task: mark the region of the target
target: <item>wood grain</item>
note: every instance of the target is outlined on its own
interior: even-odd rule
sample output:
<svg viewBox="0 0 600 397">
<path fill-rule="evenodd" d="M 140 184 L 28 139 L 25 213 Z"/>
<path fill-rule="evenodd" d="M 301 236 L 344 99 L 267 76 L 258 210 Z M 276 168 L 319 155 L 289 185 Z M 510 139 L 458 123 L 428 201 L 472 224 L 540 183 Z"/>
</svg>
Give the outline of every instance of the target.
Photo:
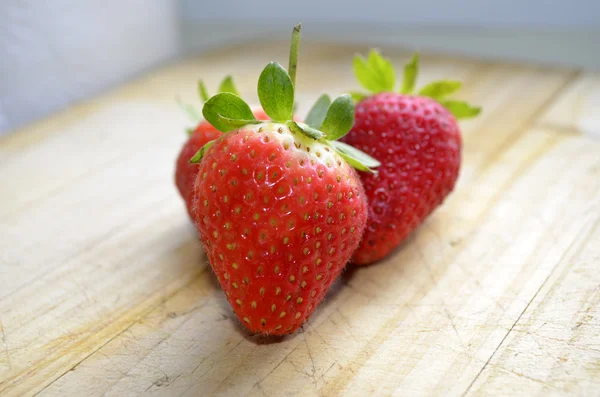
<svg viewBox="0 0 600 397">
<path fill-rule="evenodd" d="M 586 72 L 580 76 L 568 88 L 563 94 L 556 98 L 552 105 L 539 120 L 539 124 L 561 129 L 564 131 L 574 133 L 582 133 L 594 139 L 600 139 L 600 114 L 597 109 L 600 109 L 600 74 L 590 72 Z"/>
<path fill-rule="evenodd" d="M 528 310 L 524 312 L 474 383 L 469 394 L 501 396 L 526 390 L 531 394 L 544 395 L 595 395 L 600 389 L 600 323 L 598 319 L 600 312 L 600 279 L 597 266 L 600 260 L 600 222 L 590 219 L 579 234 L 586 237 L 574 242 L 554 269 L 529 305 Z"/>
<path fill-rule="evenodd" d="M 599 388 L 600 354 L 598 335 L 600 239 L 600 143 L 571 129 L 565 134 L 572 98 L 580 95 L 581 80 L 590 78 L 575 71 L 424 56 L 422 81 L 450 76 L 465 80 L 464 97 L 485 107 L 481 117 L 463 124 L 464 162 L 458 187 L 441 208 L 394 254 L 377 266 L 347 270 L 301 332 L 275 341 L 248 335 L 236 321 L 205 260 L 172 181 L 175 155 L 184 138 L 185 118 L 173 104 L 174 93 L 193 102 L 196 79 L 201 75 L 214 90 L 225 69 L 236 75 L 243 95 L 256 103 L 253 80 L 268 59 L 286 61 L 285 43 L 217 52 L 169 66 L 91 102 L 80 105 L 0 141 L 0 395 L 82 396 L 123 395 L 393 395 L 590 394 Z M 324 45 L 304 47 L 298 77 L 300 114 L 320 92 L 338 93 L 356 87 L 349 66 L 352 55 L 363 48 Z M 399 65 L 407 54 L 388 51 Z"/>
</svg>

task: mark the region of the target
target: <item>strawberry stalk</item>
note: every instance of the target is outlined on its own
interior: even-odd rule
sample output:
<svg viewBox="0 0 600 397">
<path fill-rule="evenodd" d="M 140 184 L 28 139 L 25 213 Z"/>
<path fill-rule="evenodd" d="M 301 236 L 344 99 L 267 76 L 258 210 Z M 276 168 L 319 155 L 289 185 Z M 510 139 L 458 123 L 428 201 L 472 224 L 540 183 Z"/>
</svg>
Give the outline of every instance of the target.
<svg viewBox="0 0 600 397">
<path fill-rule="evenodd" d="M 300 36 L 301 24 L 298 24 L 293 28 L 292 39 L 290 50 L 289 64 L 288 69 L 288 73 L 292 82 L 292 84 L 295 88 L 296 75 L 298 59 L 299 48 Z"/>
</svg>

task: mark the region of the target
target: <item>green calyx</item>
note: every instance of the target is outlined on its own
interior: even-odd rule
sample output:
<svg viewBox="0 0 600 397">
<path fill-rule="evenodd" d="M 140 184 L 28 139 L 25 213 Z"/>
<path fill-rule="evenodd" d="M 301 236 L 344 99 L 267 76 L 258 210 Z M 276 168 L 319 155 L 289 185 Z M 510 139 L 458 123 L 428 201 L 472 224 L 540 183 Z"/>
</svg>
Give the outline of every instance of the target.
<svg viewBox="0 0 600 397">
<path fill-rule="evenodd" d="M 186 114 L 191 121 L 196 124 L 200 123 L 203 119 L 200 111 L 198 111 L 194 105 L 183 103 L 178 97 L 176 100 L 179 106 Z M 219 93 L 231 93 L 239 96 L 239 93 L 236 88 L 231 75 L 227 75 L 221 82 L 219 88 Z M 198 94 L 202 103 L 206 102 L 210 97 L 209 93 L 203 81 L 199 79 L 198 84 Z M 188 136 L 192 134 L 196 127 L 186 128 Z"/>
<path fill-rule="evenodd" d="M 354 103 L 350 95 L 346 94 L 340 96 L 333 101 L 326 95 L 322 95 L 309 111 L 305 122 L 293 121 L 294 109 L 295 83 L 300 32 L 300 24 L 293 29 L 289 68 L 287 72 L 279 63 L 271 62 L 266 66 L 259 77 L 257 90 L 260 103 L 265 113 L 272 119 L 268 121 L 256 120 L 248 104 L 235 93 L 223 92 L 212 97 L 205 102 L 202 112 L 204 118 L 220 131 L 225 132 L 236 130 L 246 125 L 274 122 L 284 124 L 292 131 L 306 136 L 314 140 L 328 145 L 352 166 L 363 171 L 371 171 L 381 163 L 364 153 L 352 147 L 336 141 L 349 132 L 354 123 Z M 191 162 L 200 162 L 206 150 L 205 146 L 192 158 Z"/>
<path fill-rule="evenodd" d="M 200 162 L 200 161 L 208 150 L 214 143 L 215 141 L 213 140 L 204 145 L 190 160 L 190 163 L 195 163 Z"/>
<path fill-rule="evenodd" d="M 432 98 L 448 109 L 457 119 L 464 119 L 477 116 L 481 111 L 480 107 L 473 106 L 466 102 L 449 99 L 449 96 L 457 92 L 463 84 L 459 81 L 447 80 L 435 81 L 426 85 L 415 93 L 415 88 L 418 75 L 419 59 L 418 53 L 415 53 L 404 68 L 403 79 L 400 85 L 400 93 L 406 95 L 416 95 Z M 386 92 L 394 92 L 396 85 L 395 73 L 391 62 L 385 58 L 376 50 L 371 50 L 367 59 L 359 55 L 355 56 L 353 63 L 355 75 L 360 84 L 371 94 Z M 352 99 L 356 102 L 363 100 L 368 94 L 352 92 Z"/>
</svg>

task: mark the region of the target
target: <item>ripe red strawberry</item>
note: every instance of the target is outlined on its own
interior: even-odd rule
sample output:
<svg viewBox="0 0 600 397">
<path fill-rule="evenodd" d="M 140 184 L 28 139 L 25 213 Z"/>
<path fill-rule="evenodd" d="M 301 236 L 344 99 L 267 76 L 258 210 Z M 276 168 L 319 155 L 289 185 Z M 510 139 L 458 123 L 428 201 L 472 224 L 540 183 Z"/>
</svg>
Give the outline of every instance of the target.
<svg viewBox="0 0 600 397">
<path fill-rule="evenodd" d="M 195 217 L 193 213 L 193 190 L 194 184 L 198 170 L 198 165 L 189 161 L 195 153 L 203 147 L 207 143 L 214 140 L 222 133 L 206 121 L 201 121 L 192 132 L 188 139 L 184 144 L 177 159 L 175 174 L 175 179 L 176 185 L 180 194 L 184 200 L 191 220 L 195 223 Z M 255 118 L 259 120 L 267 120 L 269 119 L 263 110 L 256 110 L 254 113 Z"/>
<path fill-rule="evenodd" d="M 367 215 L 363 190 L 355 173 L 330 147 L 297 133 L 293 134 L 285 124 L 270 123 L 254 126 L 248 126 L 225 135 L 210 148 L 200 165 L 195 193 L 198 217 L 198 229 L 210 262 L 235 312 L 247 328 L 254 332 L 270 334 L 291 333 L 304 322 L 323 298 L 329 286 L 337 277 L 359 243 Z"/>
<path fill-rule="evenodd" d="M 354 116 L 353 103 L 348 95 L 341 96 L 331 103 L 326 96 L 321 97 L 307 118 L 309 125 L 291 120 L 294 94 L 293 78 L 279 64 L 271 63 L 264 70 L 259 78 L 258 91 L 261 104 L 274 122 L 261 122 L 254 119 L 248 106 L 239 97 L 229 94 L 218 94 L 205 103 L 203 110 L 204 117 L 226 134 L 201 149 L 192 160 L 200 163 L 194 192 L 198 231 L 211 265 L 235 313 L 245 327 L 256 333 L 280 335 L 290 333 L 303 324 L 315 309 L 358 245 L 363 232 L 367 216 L 367 205 L 362 187 L 356 173 L 346 161 L 364 170 L 379 163 L 348 146 L 334 141 L 350 129 Z M 290 70 L 294 71 L 298 32 L 295 28 Z"/>
<path fill-rule="evenodd" d="M 182 198 L 184 199 L 190 218 L 195 222 L 195 217 L 193 211 L 193 188 L 196 178 L 198 170 L 198 165 L 189 162 L 190 158 L 201 148 L 207 143 L 217 138 L 222 134 L 206 121 L 201 121 L 183 146 L 176 163 L 175 178 L 176 185 Z"/>
<path fill-rule="evenodd" d="M 460 132 L 456 119 L 476 116 L 480 110 L 463 102 L 448 100 L 447 96 L 460 88 L 460 82 L 452 81 L 434 82 L 422 88 L 416 95 L 412 95 L 418 67 L 417 55 L 406 65 L 402 93 L 394 93 L 395 79 L 392 64 L 373 50 L 367 60 L 357 56 L 354 62 L 355 72 L 362 85 L 375 94 L 367 97 L 359 94 L 354 127 L 343 141 L 377 158 L 382 164 L 377 174 L 362 173 L 361 177 L 369 202 L 369 215 L 365 235 L 353 258 L 353 262 L 360 265 L 370 264 L 385 257 L 396 247 L 438 207 L 453 189 L 459 174 L 461 158 L 461 141 Z"/>
</svg>

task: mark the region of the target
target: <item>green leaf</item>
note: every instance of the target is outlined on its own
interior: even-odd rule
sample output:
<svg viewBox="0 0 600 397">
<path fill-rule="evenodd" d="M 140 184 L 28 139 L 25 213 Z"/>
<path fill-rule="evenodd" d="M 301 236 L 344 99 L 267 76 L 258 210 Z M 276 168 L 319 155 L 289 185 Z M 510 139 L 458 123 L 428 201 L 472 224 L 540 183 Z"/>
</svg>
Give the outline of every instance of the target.
<svg viewBox="0 0 600 397">
<path fill-rule="evenodd" d="M 462 87 L 462 82 L 458 81 L 450 80 L 445 80 L 443 81 L 437 81 L 430 83 L 426 85 L 420 90 L 418 94 L 423 96 L 430 97 L 434 99 L 439 100 L 458 91 Z"/>
<path fill-rule="evenodd" d="M 199 95 L 203 102 L 207 102 L 210 97 L 210 96 L 203 81 L 199 79 L 198 84 L 198 91 Z"/>
<path fill-rule="evenodd" d="M 353 66 L 355 75 L 360 84 L 365 88 L 371 92 L 377 92 L 379 86 L 377 80 L 370 70 L 365 59 L 361 55 L 356 55 L 353 60 Z"/>
<path fill-rule="evenodd" d="M 388 91 L 393 91 L 395 83 L 395 73 L 393 66 L 389 60 L 381 56 L 377 50 L 371 50 L 367 60 L 359 55 L 355 56 L 353 63 L 355 75 L 362 86 L 371 92 L 376 93 Z"/>
<path fill-rule="evenodd" d="M 320 128 L 326 135 L 328 140 L 336 140 L 342 137 L 348 133 L 354 124 L 354 104 L 349 94 L 344 94 L 335 99 L 329 108 L 326 116 Z"/>
<path fill-rule="evenodd" d="M 235 120 L 256 120 L 249 106 L 239 97 L 231 93 L 220 93 L 210 98 L 205 104 L 202 111 L 205 118 L 207 120 L 216 128 L 220 131 L 225 132 L 234 130 L 238 127 L 233 127 L 229 124 L 221 121 L 220 117 Z"/>
<path fill-rule="evenodd" d="M 331 104 L 331 98 L 326 94 L 322 94 L 318 99 L 308 113 L 305 122 L 310 126 L 317 129 L 320 128 L 327 114 L 327 112 Z"/>
<path fill-rule="evenodd" d="M 183 103 L 180 98 L 177 98 L 176 100 L 179 106 L 187 115 L 191 121 L 195 123 L 199 123 L 202 119 L 201 115 L 193 105 Z"/>
<path fill-rule="evenodd" d="M 201 149 L 197 151 L 195 155 L 191 158 L 189 162 L 192 163 L 199 163 L 205 155 L 206 153 L 215 142 L 215 140 L 211 141 L 210 141 L 204 145 Z"/>
<path fill-rule="evenodd" d="M 240 96 L 240 95 L 235 86 L 233 82 L 233 79 L 231 75 L 227 75 L 221 83 L 219 89 L 219 93 L 231 93 Z"/>
<path fill-rule="evenodd" d="M 464 101 L 447 100 L 440 103 L 445 107 L 458 119 L 465 119 L 474 117 L 481 113 L 481 107 L 476 107 L 471 105 Z"/>
<path fill-rule="evenodd" d="M 220 122 L 224 124 L 230 126 L 231 130 L 238 129 L 242 127 L 247 125 L 251 125 L 260 124 L 264 122 L 259 120 L 253 119 L 250 120 L 246 119 L 234 119 L 222 116 L 221 114 L 217 114 L 218 118 Z"/>
<path fill-rule="evenodd" d="M 330 141 L 329 144 L 349 165 L 361 171 L 374 172 L 372 168 L 376 168 L 382 164 L 372 157 L 361 151 L 351 146 L 339 141 Z"/>
<path fill-rule="evenodd" d="M 368 95 L 363 93 L 357 92 L 350 92 L 349 94 L 354 102 L 357 103 L 368 97 Z"/>
<path fill-rule="evenodd" d="M 376 50 L 371 50 L 369 54 L 368 61 L 369 68 L 377 75 L 380 83 L 380 91 L 393 91 L 396 80 L 395 73 L 393 66 L 390 60 L 385 58 Z"/>
<path fill-rule="evenodd" d="M 186 128 L 186 132 L 188 136 L 191 136 L 195 130 L 195 128 L 191 127 L 190 128 Z"/>
<path fill-rule="evenodd" d="M 292 121 L 287 121 L 286 124 L 290 130 L 307 136 L 315 140 L 321 139 L 325 137 L 325 134 L 321 131 L 317 129 L 313 128 L 306 124 L 300 122 Z"/>
<path fill-rule="evenodd" d="M 258 86 L 258 94 L 261 105 L 267 115 L 276 121 L 283 121 L 292 120 L 293 116 L 294 96 L 294 88 L 290 77 L 283 67 L 275 62 L 271 62 L 265 68 L 259 77 Z"/>
<path fill-rule="evenodd" d="M 413 93 L 417 78 L 418 74 L 419 58 L 419 53 L 414 53 L 410 61 L 405 65 L 404 69 L 403 84 L 402 82 L 401 93 L 404 94 L 409 94 Z"/>
</svg>

